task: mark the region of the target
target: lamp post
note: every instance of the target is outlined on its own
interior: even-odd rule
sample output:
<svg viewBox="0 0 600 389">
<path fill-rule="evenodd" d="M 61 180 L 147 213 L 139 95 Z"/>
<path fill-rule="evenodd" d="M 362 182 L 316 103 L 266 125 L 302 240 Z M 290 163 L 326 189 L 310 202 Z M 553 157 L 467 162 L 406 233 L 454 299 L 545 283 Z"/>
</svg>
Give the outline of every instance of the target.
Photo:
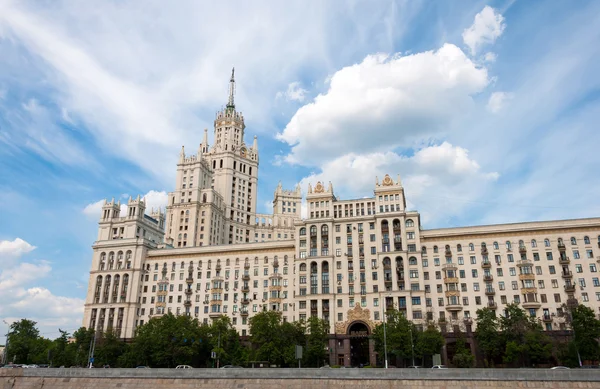
<svg viewBox="0 0 600 389">
<path fill-rule="evenodd" d="M 386 323 L 386 319 L 387 313 L 384 309 L 385 301 L 381 301 L 381 293 L 379 293 L 380 302 L 382 311 L 383 320 L 384 340 L 384 362 L 386 370 L 388 367 L 387 344 L 387 340 Z"/>
<path fill-rule="evenodd" d="M 7 364 L 8 353 L 9 337 L 10 331 L 10 327 L 9 323 L 5 320 L 3 320 L 3 323 L 7 325 L 6 342 L 3 355 L 3 363 L 6 364 Z"/>
</svg>

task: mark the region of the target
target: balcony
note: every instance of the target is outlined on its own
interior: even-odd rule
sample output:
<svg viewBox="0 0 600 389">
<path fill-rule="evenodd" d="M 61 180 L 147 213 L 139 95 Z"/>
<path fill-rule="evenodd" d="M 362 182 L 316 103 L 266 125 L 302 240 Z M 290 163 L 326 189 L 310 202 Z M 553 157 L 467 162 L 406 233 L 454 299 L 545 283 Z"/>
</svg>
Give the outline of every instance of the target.
<svg viewBox="0 0 600 389">
<path fill-rule="evenodd" d="M 525 309 L 536 309 L 541 307 L 541 302 L 533 301 L 522 302 L 522 307 Z"/>
<path fill-rule="evenodd" d="M 189 288 L 186 288 L 185 290 L 185 294 L 187 295 L 191 295 L 193 292 L 193 290 Z"/>
<path fill-rule="evenodd" d="M 564 243 L 560 242 L 559 241 L 558 246 L 559 251 L 566 251 L 566 247 Z"/>
<path fill-rule="evenodd" d="M 552 316 L 549 314 L 545 314 L 542 316 L 542 320 L 545 322 L 552 322 L 553 320 Z"/>
<path fill-rule="evenodd" d="M 495 295 L 495 289 L 493 288 L 486 288 L 485 293 L 486 295 L 491 296 Z"/>
<path fill-rule="evenodd" d="M 483 261 L 482 264 L 481 263 L 483 269 L 487 269 L 491 268 L 491 262 L 489 261 Z"/>
<path fill-rule="evenodd" d="M 445 308 L 447 310 L 451 312 L 457 312 L 462 310 L 463 308 L 461 304 L 455 303 L 457 304 L 447 304 Z"/>
<path fill-rule="evenodd" d="M 446 250 L 445 252 L 445 256 L 448 257 L 452 257 L 452 253 L 451 250 Z"/>
<path fill-rule="evenodd" d="M 248 293 L 250 290 L 249 286 L 244 285 L 244 286 L 241 287 L 241 292 L 244 293 Z"/>
<path fill-rule="evenodd" d="M 519 274 L 519 280 L 535 280 L 535 275 L 532 273 L 521 273 L 523 274 Z"/>
<path fill-rule="evenodd" d="M 185 282 L 189 284 L 193 283 L 193 278 L 189 277 L 187 278 L 186 278 Z"/>
<path fill-rule="evenodd" d="M 578 302 L 576 298 L 571 297 L 567 299 L 567 307 L 570 308 L 574 308 L 578 306 Z"/>
<path fill-rule="evenodd" d="M 457 277 L 444 277 L 444 283 L 448 284 L 449 283 L 459 283 L 459 278 Z"/>
<path fill-rule="evenodd" d="M 564 287 L 565 292 L 568 293 L 574 293 L 576 288 L 576 285 L 574 284 L 565 284 Z"/>
<path fill-rule="evenodd" d="M 484 255 L 488 255 L 488 251 L 487 247 L 483 247 L 481 250 L 481 254 Z"/>
<path fill-rule="evenodd" d="M 209 315 L 210 318 L 217 318 L 223 315 L 221 312 L 210 312 Z"/>
<path fill-rule="evenodd" d="M 493 276 L 490 274 L 485 274 L 483 277 L 484 281 L 489 282 L 493 281 Z"/>
<path fill-rule="evenodd" d="M 517 262 L 517 266 L 520 267 L 529 267 L 533 266 L 533 261 L 529 260 L 521 260 Z"/>
<path fill-rule="evenodd" d="M 188 307 L 192 305 L 192 301 L 190 300 L 185 300 L 184 302 L 184 306 Z"/>
<path fill-rule="evenodd" d="M 442 265 L 442 270 L 456 270 L 458 269 L 457 264 L 453 263 L 446 263 Z"/>
<path fill-rule="evenodd" d="M 526 246 L 519 246 L 519 251 L 521 254 L 525 254 L 527 251 Z"/>
<path fill-rule="evenodd" d="M 250 302 L 251 301 L 247 298 L 242 298 L 240 302 L 241 302 L 242 305 L 248 305 Z"/>
<path fill-rule="evenodd" d="M 559 264 L 564 265 L 569 265 L 570 263 L 570 258 L 565 256 L 560 256 L 559 259 Z"/>
<path fill-rule="evenodd" d="M 561 273 L 562 278 L 565 279 L 571 279 L 573 276 L 571 271 L 567 271 L 563 270 Z"/>
<path fill-rule="evenodd" d="M 487 306 L 489 309 L 493 309 L 493 310 L 497 309 L 497 303 L 493 301 L 488 301 Z"/>
<path fill-rule="evenodd" d="M 250 280 L 250 276 L 249 274 L 246 274 L 242 275 L 242 280 L 244 281 L 248 281 Z"/>
</svg>

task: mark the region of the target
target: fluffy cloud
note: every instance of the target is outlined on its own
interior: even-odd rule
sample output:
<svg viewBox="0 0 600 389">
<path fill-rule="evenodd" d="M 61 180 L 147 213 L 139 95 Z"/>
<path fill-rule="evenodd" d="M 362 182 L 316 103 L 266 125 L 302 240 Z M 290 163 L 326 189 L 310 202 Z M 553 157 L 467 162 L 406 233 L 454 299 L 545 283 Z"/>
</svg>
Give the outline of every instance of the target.
<svg viewBox="0 0 600 389">
<path fill-rule="evenodd" d="M 16 238 L 12 241 L 4 240 L 0 241 L 0 260 L 7 258 L 17 258 L 21 256 L 34 250 L 36 247 L 32 245 L 20 238 Z"/>
<path fill-rule="evenodd" d="M 489 62 L 491 63 L 496 61 L 497 57 L 497 55 L 496 54 L 492 52 L 489 52 L 484 55 L 484 61 Z"/>
<path fill-rule="evenodd" d="M 505 92 L 495 92 L 491 94 L 487 104 L 487 109 L 493 113 L 497 113 L 502 110 L 509 100 L 513 99 L 513 94 Z"/>
<path fill-rule="evenodd" d="M 51 291 L 46 288 L 38 286 L 41 281 L 51 275 L 52 269 L 48 261 L 40 260 L 33 263 L 27 262 L 3 261 L 7 258 L 16 258 L 28 252 L 32 251 L 35 247 L 18 238 L 13 241 L 0 241 L 0 259 L 4 259 L 0 264 L 0 296 L 10 296 L 10 298 L 5 298 L 0 306 L 0 317 L 7 318 L 10 323 L 25 317 L 38 322 L 38 327 L 43 334 L 56 333 L 59 326 L 72 331 L 80 326 L 84 301 L 81 299 L 54 295 Z"/>
<path fill-rule="evenodd" d="M 481 46 L 494 43 L 497 38 L 501 36 L 506 26 L 502 15 L 487 5 L 480 13 L 476 14 L 473 25 L 463 31 L 462 35 L 464 43 L 470 48 L 472 54 L 474 55 Z"/>
<path fill-rule="evenodd" d="M 289 84 L 285 92 L 277 92 L 276 98 L 281 99 L 279 98 L 284 98 L 289 101 L 303 102 L 306 98 L 307 90 L 302 88 L 299 82 L 296 81 Z"/>
<path fill-rule="evenodd" d="M 363 153 L 387 150 L 450 128 L 455 120 L 468 110 L 472 102 L 472 96 L 482 91 L 489 83 L 487 70 L 476 65 L 457 46 L 446 44 L 438 50 L 403 56 L 399 54 L 391 56 L 380 54 L 367 56 L 361 63 L 341 69 L 332 76 L 327 93 L 318 95 L 312 102 L 301 107 L 292 118 L 285 128 L 277 137 L 293 147 L 291 153 L 285 157 L 286 162 L 317 165 L 328 159 L 335 158 L 358 149 Z"/>
<path fill-rule="evenodd" d="M 168 194 L 164 191 L 159 191 L 151 190 L 141 197 L 144 197 L 146 204 L 146 213 L 149 213 L 153 209 L 164 209 L 166 207 L 168 200 Z M 100 217 L 102 208 L 106 200 L 102 199 L 87 205 L 82 211 L 89 219 L 96 219 Z M 128 199 L 121 201 L 121 215 L 126 215 L 127 203 Z"/>
<path fill-rule="evenodd" d="M 499 177 L 497 172 L 483 172 L 478 163 L 470 158 L 466 149 L 443 142 L 442 144 L 425 147 L 418 150 L 410 158 L 393 152 L 373 153 L 361 155 L 348 154 L 324 164 L 320 173 L 310 175 L 301 181 L 302 188 L 306 188 L 310 182 L 314 185 L 317 181 L 332 182 L 337 195 L 341 194 L 341 198 L 355 198 L 372 194 L 375 184 L 375 177 L 378 176 L 380 181 L 385 174 L 389 174 L 395 179 L 398 172 L 406 172 L 402 178 L 403 185 L 408 188 L 406 193 L 410 207 L 417 207 L 421 210 L 424 222 L 435 220 L 443 220 L 461 212 L 466 204 L 460 201 L 449 208 L 446 204 L 454 199 L 476 198 L 486 190 L 489 184 L 494 182 Z M 340 184 L 341 190 L 336 190 L 336 183 Z M 446 200 L 440 201 L 440 196 Z"/>
</svg>

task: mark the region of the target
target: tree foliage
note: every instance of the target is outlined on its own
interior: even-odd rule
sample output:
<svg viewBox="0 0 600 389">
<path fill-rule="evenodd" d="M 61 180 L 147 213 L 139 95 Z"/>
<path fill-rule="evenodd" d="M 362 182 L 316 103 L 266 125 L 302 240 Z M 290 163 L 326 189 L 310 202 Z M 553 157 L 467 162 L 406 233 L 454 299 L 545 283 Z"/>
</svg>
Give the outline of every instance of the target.
<svg viewBox="0 0 600 389">
<path fill-rule="evenodd" d="M 592 309 L 580 304 L 570 310 L 571 320 L 571 324 L 574 334 L 574 344 L 579 352 L 582 360 L 587 360 L 596 361 L 600 359 L 600 346 L 598 342 L 600 338 L 600 320 L 597 319 Z"/>
</svg>

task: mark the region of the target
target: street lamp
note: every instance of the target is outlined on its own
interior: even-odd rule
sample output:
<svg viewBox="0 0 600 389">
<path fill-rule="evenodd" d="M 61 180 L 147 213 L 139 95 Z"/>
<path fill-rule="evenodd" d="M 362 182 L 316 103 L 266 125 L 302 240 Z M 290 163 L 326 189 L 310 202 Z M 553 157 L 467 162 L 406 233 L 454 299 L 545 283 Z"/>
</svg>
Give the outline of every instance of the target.
<svg viewBox="0 0 600 389">
<path fill-rule="evenodd" d="M 388 367 L 387 344 L 386 321 L 387 312 L 383 310 L 385 303 L 385 301 L 381 302 L 381 293 L 379 293 L 381 307 L 383 318 L 384 341 L 384 360 L 386 370 Z"/>
<path fill-rule="evenodd" d="M 5 320 L 3 320 L 3 323 L 7 325 L 6 342 L 4 350 L 3 361 L 4 364 L 7 364 L 8 352 L 9 337 L 10 331 L 10 327 L 9 323 Z"/>
</svg>

